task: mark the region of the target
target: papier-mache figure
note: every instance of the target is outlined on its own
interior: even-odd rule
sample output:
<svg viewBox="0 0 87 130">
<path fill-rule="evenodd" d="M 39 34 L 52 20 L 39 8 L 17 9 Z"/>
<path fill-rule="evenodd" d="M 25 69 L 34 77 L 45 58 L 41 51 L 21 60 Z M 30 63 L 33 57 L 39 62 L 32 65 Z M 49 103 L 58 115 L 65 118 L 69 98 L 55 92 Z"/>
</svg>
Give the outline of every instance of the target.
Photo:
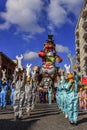
<svg viewBox="0 0 87 130">
<path fill-rule="evenodd" d="M 17 71 L 17 67 L 14 72 L 13 82 L 15 85 L 14 98 L 13 105 L 14 111 L 14 115 L 16 120 L 22 119 L 23 115 L 24 104 L 25 96 L 25 81 L 26 73 L 22 65 L 21 66 L 21 62 L 23 58 L 22 54 L 21 57 L 16 56 L 16 57 L 18 61 L 18 69 Z"/>
<path fill-rule="evenodd" d="M 38 56 L 42 58 L 42 66 L 43 64 L 49 67 L 51 65 L 55 65 L 55 62 L 59 62 L 58 63 L 62 62 L 62 58 L 56 54 L 56 46 L 52 38 L 54 36 L 52 35 L 48 35 L 48 39 L 44 44 L 43 50 L 41 50 L 38 54 Z"/>
<path fill-rule="evenodd" d="M 6 69 L 2 70 L 2 80 L 5 79 L 6 79 Z"/>
<path fill-rule="evenodd" d="M 31 104 L 32 94 L 32 87 L 31 74 L 31 68 L 30 68 L 32 64 L 28 65 L 27 63 L 26 68 L 26 75 L 25 88 L 25 109 L 28 116 L 30 115 Z"/>
<path fill-rule="evenodd" d="M 16 56 L 18 67 L 17 65 L 16 71 L 18 71 L 18 69 L 24 70 L 23 69 L 23 68 L 21 64 L 23 57 L 22 53 L 21 56 Z"/>
<path fill-rule="evenodd" d="M 70 65 L 64 64 L 65 70 L 66 68 L 66 73 L 69 74 L 70 72 Z"/>
<path fill-rule="evenodd" d="M 61 57 L 57 55 L 56 48 L 56 44 L 55 44 L 53 39 L 53 35 L 49 34 L 51 35 L 48 35 L 48 39 L 47 40 L 44 44 L 44 46 L 42 50 L 38 53 L 38 56 L 42 58 L 42 66 L 40 68 L 40 73 L 42 77 L 41 81 L 40 86 L 42 86 L 43 90 L 43 95 L 46 95 L 43 97 L 45 97 L 44 99 L 46 99 L 49 86 L 50 87 L 51 87 L 50 91 L 52 88 L 52 95 L 53 93 L 54 87 L 53 83 L 54 85 L 53 81 L 54 81 L 57 70 L 56 65 L 55 67 L 55 63 L 59 63 L 62 62 L 62 58 Z M 45 100 L 43 101 L 46 102 Z M 50 85 L 51 84 L 53 85 Z"/>
<path fill-rule="evenodd" d="M 22 71 L 20 74 L 17 74 L 17 71 L 14 75 L 14 78 L 13 83 L 15 83 L 14 99 L 13 103 L 14 113 L 15 119 L 18 120 L 22 118 L 23 116 L 24 101 L 25 99 L 25 72 Z"/>
<path fill-rule="evenodd" d="M 28 116 L 30 116 L 31 103 L 32 97 L 32 82 L 31 84 L 32 80 L 31 82 L 31 77 L 26 77 L 25 88 L 25 109 Z"/>
<path fill-rule="evenodd" d="M 32 64 L 28 65 L 27 63 L 26 68 L 26 76 L 29 78 L 31 70 L 31 68 Z"/>
<path fill-rule="evenodd" d="M 31 109 L 34 109 L 37 101 L 36 100 L 37 90 L 38 84 L 39 72 L 39 68 L 36 64 L 32 69 L 31 73 L 31 77 L 32 89 L 32 96 Z"/>
</svg>

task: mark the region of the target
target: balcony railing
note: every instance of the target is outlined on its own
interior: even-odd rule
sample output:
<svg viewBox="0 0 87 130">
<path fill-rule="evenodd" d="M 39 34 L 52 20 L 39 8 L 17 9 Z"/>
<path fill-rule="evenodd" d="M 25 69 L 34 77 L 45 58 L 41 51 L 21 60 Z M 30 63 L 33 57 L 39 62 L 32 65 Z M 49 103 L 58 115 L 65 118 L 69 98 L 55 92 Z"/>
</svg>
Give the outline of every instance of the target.
<svg viewBox="0 0 87 130">
<path fill-rule="evenodd" d="M 76 46 L 76 52 L 79 52 L 80 50 L 79 46 Z"/>
<path fill-rule="evenodd" d="M 75 35 L 76 34 L 78 37 L 79 33 L 79 29 L 76 29 Z"/>
<path fill-rule="evenodd" d="M 83 44 L 83 48 L 86 49 L 87 49 L 87 42 L 84 42 Z"/>
<path fill-rule="evenodd" d="M 80 59 L 79 61 L 77 60 L 76 59 L 76 64 L 79 68 L 80 66 Z"/>
<path fill-rule="evenodd" d="M 87 31 L 85 29 L 84 31 L 83 38 L 87 38 Z"/>
<path fill-rule="evenodd" d="M 84 60 L 87 60 L 87 52 L 84 51 Z"/>
<path fill-rule="evenodd" d="M 80 60 L 80 54 L 76 54 L 76 60 L 79 64 Z"/>
<path fill-rule="evenodd" d="M 87 17 L 85 21 L 84 19 L 83 26 L 81 27 L 86 28 L 87 26 Z"/>
<path fill-rule="evenodd" d="M 76 38 L 76 43 L 79 44 L 79 37 Z"/>
<path fill-rule="evenodd" d="M 85 17 L 87 14 L 87 8 L 85 8 L 84 10 L 83 8 L 82 17 Z"/>
</svg>

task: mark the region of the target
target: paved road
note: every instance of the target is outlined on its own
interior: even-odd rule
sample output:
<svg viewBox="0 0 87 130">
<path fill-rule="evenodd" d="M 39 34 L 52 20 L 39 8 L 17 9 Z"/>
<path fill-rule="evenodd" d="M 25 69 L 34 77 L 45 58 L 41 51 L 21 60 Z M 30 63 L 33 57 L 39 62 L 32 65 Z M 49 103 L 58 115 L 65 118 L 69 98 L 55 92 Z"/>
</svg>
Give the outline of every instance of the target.
<svg viewBox="0 0 87 130">
<path fill-rule="evenodd" d="M 62 113 L 59 111 L 58 110 L 55 104 L 54 104 L 50 106 L 48 104 L 44 105 L 44 104 L 41 105 L 42 104 L 38 105 L 37 106 L 35 110 L 31 112 L 31 114 L 30 118 L 27 118 L 26 113 L 24 116 L 23 120 L 19 121 L 15 121 L 14 118 L 13 111 L 4 112 L 0 112 L 0 130 L 87 130 L 87 112 L 79 112 L 78 120 L 78 124 L 77 126 L 73 125 L 70 125 L 67 119 L 65 119 L 63 113 Z"/>
</svg>

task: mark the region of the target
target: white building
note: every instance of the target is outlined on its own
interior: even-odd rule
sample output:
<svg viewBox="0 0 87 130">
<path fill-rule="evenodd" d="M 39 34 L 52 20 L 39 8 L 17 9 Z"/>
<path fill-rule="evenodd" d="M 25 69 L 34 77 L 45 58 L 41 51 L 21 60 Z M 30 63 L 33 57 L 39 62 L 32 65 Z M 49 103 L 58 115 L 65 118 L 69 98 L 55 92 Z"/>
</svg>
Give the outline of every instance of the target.
<svg viewBox="0 0 87 130">
<path fill-rule="evenodd" d="M 83 73 L 83 75 L 87 75 L 87 0 L 84 0 L 83 6 L 79 17 L 77 25 L 75 30 L 76 42 L 76 63 L 78 67 L 78 72 L 80 75 L 80 77 Z"/>
</svg>

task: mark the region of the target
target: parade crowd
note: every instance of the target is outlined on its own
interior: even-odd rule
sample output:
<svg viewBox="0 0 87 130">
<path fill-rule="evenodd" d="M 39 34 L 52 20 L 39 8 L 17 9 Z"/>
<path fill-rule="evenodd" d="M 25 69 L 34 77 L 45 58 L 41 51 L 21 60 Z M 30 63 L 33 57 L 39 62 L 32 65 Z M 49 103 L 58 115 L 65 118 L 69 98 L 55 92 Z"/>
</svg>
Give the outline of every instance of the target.
<svg viewBox="0 0 87 130">
<path fill-rule="evenodd" d="M 48 99 L 48 104 L 52 104 L 52 98 L 53 90 L 54 86 L 50 86 L 50 84 L 48 84 L 48 88 L 46 90 L 40 86 L 39 85 L 38 79 L 39 77 L 39 68 L 38 66 L 34 66 L 32 69 L 32 72 L 29 65 L 27 65 L 27 69 L 24 69 L 22 66 L 18 68 L 15 68 L 13 78 L 13 80 L 7 80 L 4 74 L 2 77 L 1 79 L 0 77 L 0 107 L 1 111 L 2 109 L 6 110 L 7 102 L 7 97 L 9 89 L 10 91 L 10 104 L 14 111 L 14 116 L 16 120 L 18 120 L 22 119 L 25 111 L 27 115 L 30 116 L 30 113 L 35 107 L 39 100 L 39 103 L 46 103 Z M 55 85 L 56 90 L 54 93 L 57 105 L 59 110 L 60 110 L 65 114 L 65 118 L 66 118 L 69 120 L 70 124 L 74 124 L 77 125 L 78 117 L 78 113 L 79 109 L 82 109 L 87 110 L 87 86 L 80 86 L 79 88 L 79 79 L 77 74 L 74 70 L 72 73 L 63 72 L 57 75 L 56 86 Z M 39 99 L 38 101 L 38 97 L 39 95 Z"/>
</svg>

